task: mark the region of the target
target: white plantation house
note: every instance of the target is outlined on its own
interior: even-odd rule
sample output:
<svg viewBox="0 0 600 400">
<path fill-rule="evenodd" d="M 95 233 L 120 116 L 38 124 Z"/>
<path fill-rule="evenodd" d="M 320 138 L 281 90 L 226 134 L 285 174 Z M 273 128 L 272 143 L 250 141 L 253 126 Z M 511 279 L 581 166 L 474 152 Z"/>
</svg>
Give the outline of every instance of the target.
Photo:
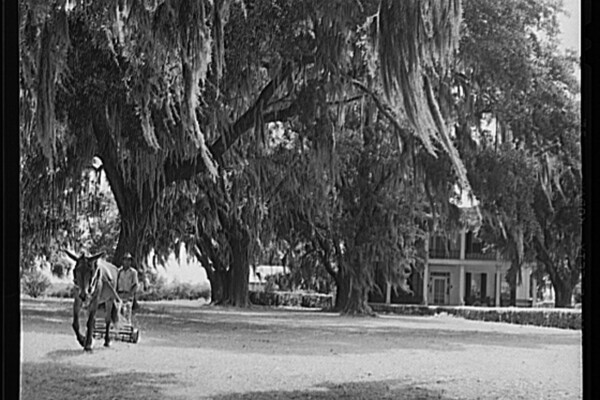
<svg viewBox="0 0 600 400">
<path fill-rule="evenodd" d="M 502 259 L 497 252 L 483 252 L 483 242 L 476 239 L 472 232 L 462 229 L 461 231 L 450 235 L 435 235 L 429 239 L 429 260 L 424 266 L 422 294 L 424 304 L 443 305 L 479 305 L 500 306 L 509 305 L 511 294 L 511 290 L 505 278 L 510 266 L 510 261 Z M 512 290 L 516 306 L 528 306 L 535 305 L 535 293 L 537 285 L 532 275 L 532 265 L 523 265 L 521 275 L 523 280 Z"/>
<path fill-rule="evenodd" d="M 518 306 L 535 306 L 537 284 L 532 275 L 533 265 L 523 265 L 521 274 L 522 280 L 513 290 L 505 279 L 510 266 L 510 261 L 504 259 L 495 251 L 484 251 L 484 244 L 476 238 L 473 233 L 464 228 L 457 232 L 431 235 L 427 242 L 428 258 L 421 267 L 413 271 L 408 281 L 413 293 L 393 292 L 390 287 L 379 281 L 380 292 L 371 292 L 370 301 L 378 303 L 391 303 L 458 306 L 465 305 L 498 306 L 507 306 L 511 304 Z"/>
</svg>

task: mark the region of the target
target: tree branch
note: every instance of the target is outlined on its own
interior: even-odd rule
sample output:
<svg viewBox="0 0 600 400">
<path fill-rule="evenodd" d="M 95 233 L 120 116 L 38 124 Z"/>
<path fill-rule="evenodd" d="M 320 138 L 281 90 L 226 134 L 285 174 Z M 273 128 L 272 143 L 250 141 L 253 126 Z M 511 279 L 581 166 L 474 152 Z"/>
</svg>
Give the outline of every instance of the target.
<svg viewBox="0 0 600 400">
<path fill-rule="evenodd" d="M 327 105 L 337 105 L 350 103 L 355 101 L 363 99 L 366 96 L 362 95 L 358 95 L 345 99 L 334 101 L 327 102 Z"/>
<path fill-rule="evenodd" d="M 390 123 L 396 128 L 398 132 L 404 140 L 408 140 L 410 138 L 406 132 L 406 128 L 402 127 L 398 121 L 391 112 L 381 100 L 378 95 L 361 82 L 355 79 L 351 79 L 351 83 L 362 91 L 370 96 L 373 100 L 376 106 L 379 110 Z"/>
<path fill-rule="evenodd" d="M 92 120 L 92 129 L 98 145 L 99 153 L 110 186 L 119 210 L 119 215 L 124 215 L 128 202 L 127 200 L 126 187 L 123 175 L 118 166 L 118 157 L 115 151 L 118 148 L 110 136 L 108 126 L 98 120 L 103 116 L 98 116 Z"/>
<path fill-rule="evenodd" d="M 324 239 L 320 238 L 318 234 L 315 236 L 318 243 L 321 248 L 322 248 L 323 252 L 320 256 L 322 259 L 324 267 L 329 274 L 336 280 L 338 279 L 338 274 L 334 271 L 329 259 L 329 255 L 331 250 L 329 246 Z"/>
<path fill-rule="evenodd" d="M 204 249 L 200 249 L 204 247 L 200 239 L 197 239 L 197 242 L 194 247 L 194 251 L 196 256 L 200 261 L 206 272 L 209 282 L 214 282 L 214 278 L 215 272 L 210 264 L 212 264 L 209 258 L 206 254 Z"/>
<path fill-rule="evenodd" d="M 251 129 L 255 124 L 256 115 L 263 109 L 279 87 L 290 77 L 293 71 L 293 64 L 287 64 L 278 75 L 265 86 L 252 106 L 232 125 L 224 130 L 223 135 L 218 138 L 209 148 L 210 152 L 215 159 L 220 159 L 227 151 L 243 134 Z M 202 156 L 199 154 L 193 159 L 179 163 L 175 160 L 169 159 L 165 164 L 165 179 L 167 184 L 178 181 L 188 180 L 206 169 Z M 279 110 L 266 114 L 263 118 L 265 122 L 271 122 L 280 119 L 288 118 L 297 107 L 293 104 L 286 109 Z"/>
</svg>

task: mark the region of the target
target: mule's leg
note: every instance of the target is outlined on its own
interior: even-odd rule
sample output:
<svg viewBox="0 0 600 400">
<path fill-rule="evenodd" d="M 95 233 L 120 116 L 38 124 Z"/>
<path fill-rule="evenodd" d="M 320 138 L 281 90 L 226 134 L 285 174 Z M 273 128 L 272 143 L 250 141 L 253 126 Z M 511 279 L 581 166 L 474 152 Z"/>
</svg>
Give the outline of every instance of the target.
<svg viewBox="0 0 600 400">
<path fill-rule="evenodd" d="M 79 320 L 79 313 L 81 305 L 79 298 L 77 297 L 74 302 L 73 313 L 73 321 L 72 325 L 74 332 L 75 332 L 78 343 L 83 347 L 85 347 L 84 336 L 80 333 Z"/>
<path fill-rule="evenodd" d="M 98 304 L 90 305 L 88 313 L 89 313 L 87 324 L 87 330 L 86 334 L 84 350 L 88 351 L 92 351 L 93 339 L 93 333 L 95 322 L 95 316 Z"/>
<path fill-rule="evenodd" d="M 111 323 L 111 317 L 113 310 L 112 310 L 114 306 L 112 302 L 106 302 L 105 305 L 105 339 L 104 346 L 106 347 L 110 347 L 110 338 L 109 331 Z"/>
</svg>

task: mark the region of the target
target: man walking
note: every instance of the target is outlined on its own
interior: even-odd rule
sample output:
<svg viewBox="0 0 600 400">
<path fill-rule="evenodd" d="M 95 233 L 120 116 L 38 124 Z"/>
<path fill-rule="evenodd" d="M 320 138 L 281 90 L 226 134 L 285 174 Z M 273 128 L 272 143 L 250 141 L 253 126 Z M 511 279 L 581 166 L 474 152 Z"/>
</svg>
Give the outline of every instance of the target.
<svg viewBox="0 0 600 400">
<path fill-rule="evenodd" d="M 132 268 L 133 258 L 130 253 L 126 253 L 123 258 L 123 266 L 118 270 L 117 287 L 117 292 L 120 297 L 126 304 L 130 302 L 135 302 L 135 296 L 138 286 L 138 273 L 135 268 Z"/>
</svg>

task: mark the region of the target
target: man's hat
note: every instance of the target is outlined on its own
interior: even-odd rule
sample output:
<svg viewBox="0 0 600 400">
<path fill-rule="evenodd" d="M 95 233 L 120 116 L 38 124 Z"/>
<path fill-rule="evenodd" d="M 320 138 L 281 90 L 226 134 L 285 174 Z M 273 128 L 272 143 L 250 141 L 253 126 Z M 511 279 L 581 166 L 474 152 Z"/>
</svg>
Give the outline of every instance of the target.
<svg viewBox="0 0 600 400">
<path fill-rule="evenodd" d="M 131 254 L 127 252 L 123 257 L 123 259 L 133 259 L 132 255 Z"/>
</svg>

